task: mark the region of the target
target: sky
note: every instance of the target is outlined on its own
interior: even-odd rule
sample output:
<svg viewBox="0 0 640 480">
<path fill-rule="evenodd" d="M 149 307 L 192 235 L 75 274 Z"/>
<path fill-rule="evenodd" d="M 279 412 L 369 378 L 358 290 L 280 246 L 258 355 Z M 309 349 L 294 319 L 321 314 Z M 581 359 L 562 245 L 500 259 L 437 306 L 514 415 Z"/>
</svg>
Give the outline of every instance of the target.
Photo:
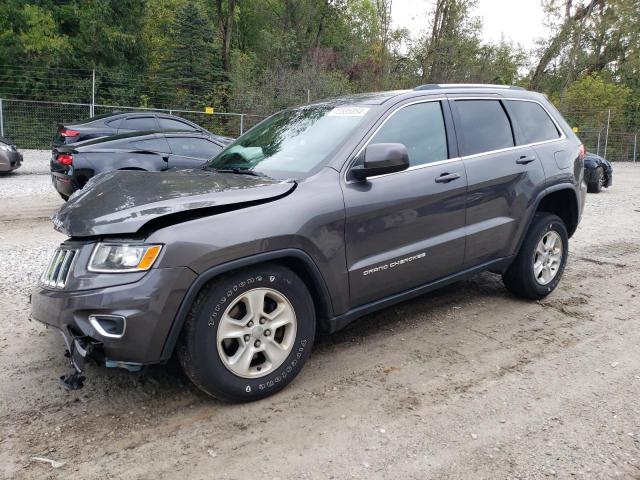
<svg viewBox="0 0 640 480">
<path fill-rule="evenodd" d="M 547 31 L 543 24 L 543 11 L 539 0 L 478 0 L 478 6 L 475 13 L 483 19 L 483 40 L 494 42 L 500 41 L 502 34 L 507 39 L 520 44 L 525 48 L 530 49 L 534 48 L 536 38 L 546 37 Z M 434 0 L 393 0 L 392 7 L 392 20 L 395 27 L 405 27 L 409 29 L 413 37 L 417 37 L 420 33 L 428 28 L 428 22 L 429 14 L 433 8 Z"/>
</svg>

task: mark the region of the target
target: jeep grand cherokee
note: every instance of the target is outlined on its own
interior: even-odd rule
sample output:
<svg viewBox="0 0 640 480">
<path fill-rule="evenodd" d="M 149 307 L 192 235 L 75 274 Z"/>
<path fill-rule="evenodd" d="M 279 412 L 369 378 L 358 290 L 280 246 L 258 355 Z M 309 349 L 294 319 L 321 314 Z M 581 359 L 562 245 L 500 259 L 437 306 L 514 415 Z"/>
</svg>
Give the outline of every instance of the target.
<svg viewBox="0 0 640 480">
<path fill-rule="evenodd" d="M 32 317 L 61 330 L 77 370 L 88 355 L 104 364 L 133 370 L 177 356 L 190 379 L 208 394 L 230 401 L 254 400 L 275 393 L 293 380 L 310 354 L 317 332 L 332 332 L 363 315 L 486 270 L 502 275 L 506 288 L 522 298 L 539 299 L 556 289 L 568 257 L 568 239 L 576 230 L 584 205 L 583 146 L 562 117 L 543 95 L 512 87 L 459 85 L 427 85 L 412 90 L 350 96 L 285 110 L 268 118 L 235 141 L 200 170 L 171 172 L 111 172 L 95 177 L 53 217 L 55 228 L 70 237 L 55 252 L 32 298 Z"/>
</svg>

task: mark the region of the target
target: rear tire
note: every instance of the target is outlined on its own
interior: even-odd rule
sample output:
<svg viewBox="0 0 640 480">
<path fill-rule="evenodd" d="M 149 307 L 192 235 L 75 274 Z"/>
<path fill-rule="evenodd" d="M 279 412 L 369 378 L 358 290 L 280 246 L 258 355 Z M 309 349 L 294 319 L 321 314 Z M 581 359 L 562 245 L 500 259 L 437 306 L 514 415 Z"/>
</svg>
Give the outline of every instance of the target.
<svg viewBox="0 0 640 480">
<path fill-rule="evenodd" d="M 568 235 L 565 224 L 558 216 L 544 212 L 537 212 L 530 226 L 523 243 L 514 261 L 503 275 L 503 283 L 509 291 L 520 297 L 528 299 L 540 299 L 545 297 L 556 288 L 562 276 L 568 256 Z"/>
<path fill-rule="evenodd" d="M 605 181 L 605 177 L 604 172 L 602 167 L 598 167 L 595 172 L 591 180 L 588 184 L 588 193 L 599 193 L 602 191 Z"/>
<path fill-rule="evenodd" d="M 313 301 L 303 281 L 291 270 L 275 264 L 264 264 L 219 277 L 205 286 L 196 299 L 187 318 L 178 348 L 178 358 L 186 374 L 196 386 L 211 396 L 230 402 L 245 402 L 261 399 L 277 392 L 290 383 L 300 371 L 312 348 L 315 335 L 315 313 Z"/>
<path fill-rule="evenodd" d="M 69 196 L 63 194 L 59 192 L 58 192 L 60 196 L 65 202 L 68 201 L 69 197 Z"/>
</svg>

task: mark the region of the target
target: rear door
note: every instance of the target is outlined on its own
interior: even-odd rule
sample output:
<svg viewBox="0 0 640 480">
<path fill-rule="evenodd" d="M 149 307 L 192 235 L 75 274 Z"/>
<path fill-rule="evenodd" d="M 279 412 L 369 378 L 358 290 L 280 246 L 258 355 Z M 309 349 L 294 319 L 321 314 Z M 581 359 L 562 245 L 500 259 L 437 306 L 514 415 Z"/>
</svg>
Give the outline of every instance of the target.
<svg viewBox="0 0 640 480">
<path fill-rule="evenodd" d="M 387 116 L 369 139 L 367 144 L 392 142 L 404 144 L 409 153 L 411 167 L 405 171 L 370 178 L 363 182 L 349 180 L 348 172 L 343 187 L 346 215 L 346 240 L 351 302 L 353 307 L 419 286 L 457 271 L 461 268 L 464 254 L 465 201 L 467 181 L 463 163 L 457 157 L 449 107 L 446 102 L 424 100 L 399 106 Z"/>
<path fill-rule="evenodd" d="M 545 179 L 543 168 L 535 150 L 530 145 L 517 145 L 514 126 L 503 101 L 494 98 L 457 98 L 451 100 L 461 153 L 467 175 L 468 186 L 466 220 L 467 237 L 464 264 L 465 268 L 474 266 L 513 254 L 517 244 L 518 233 L 529 208 L 536 197 L 536 190 L 544 185 Z"/>
<path fill-rule="evenodd" d="M 171 148 L 172 154 L 169 160 L 169 168 L 179 168 L 183 169 L 196 168 L 202 165 L 221 151 L 223 147 L 212 141 L 206 138 L 191 136 L 168 135 L 167 140 Z"/>
</svg>

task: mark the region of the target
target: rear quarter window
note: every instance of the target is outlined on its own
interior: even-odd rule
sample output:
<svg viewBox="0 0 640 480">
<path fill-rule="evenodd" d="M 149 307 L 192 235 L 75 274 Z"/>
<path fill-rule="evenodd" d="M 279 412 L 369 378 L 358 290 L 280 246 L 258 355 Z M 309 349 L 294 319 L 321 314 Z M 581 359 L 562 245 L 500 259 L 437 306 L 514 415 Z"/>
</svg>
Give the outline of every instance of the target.
<svg viewBox="0 0 640 480">
<path fill-rule="evenodd" d="M 152 130 L 157 129 L 156 118 L 151 116 L 149 117 L 139 117 L 127 118 L 123 120 L 120 124 L 119 129 L 139 131 Z"/>
<path fill-rule="evenodd" d="M 159 137 L 160 138 L 155 138 L 131 142 L 130 147 L 133 150 L 147 150 L 152 152 L 167 153 L 171 153 L 169 147 L 165 138 Z"/>
<path fill-rule="evenodd" d="M 122 118 L 117 118 L 115 119 L 109 120 L 105 122 L 106 125 L 112 128 L 118 128 L 120 123 L 122 120 Z"/>
<path fill-rule="evenodd" d="M 196 129 L 186 123 L 178 120 L 162 117 L 158 118 L 160 129 L 175 130 L 190 131 L 194 131 Z"/>
<path fill-rule="evenodd" d="M 515 146 L 511 123 L 500 101 L 496 100 L 456 100 L 455 104 L 458 112 L 462 142 L 462 155 L 466 156 Z"/>
<path fill-rule="evenodd" d="M 167 140 L 174 155 L 178 155 L 196 158 L 210 159 L 222 150 L 222 147 L 206 139 L 190 137 L 168 137 Z"/>
<path fill-rule="evenodd" d="M 552 120 L 542 106 L 538 103 L 527 101 L 520 101 L 508 100 L 506 104 L 511 117 L 518 127 L 520 133 L 519 144 L 527 144 L 534 143 L 556 139 L 560 137 L 560 133 Z"/>
</svg>

